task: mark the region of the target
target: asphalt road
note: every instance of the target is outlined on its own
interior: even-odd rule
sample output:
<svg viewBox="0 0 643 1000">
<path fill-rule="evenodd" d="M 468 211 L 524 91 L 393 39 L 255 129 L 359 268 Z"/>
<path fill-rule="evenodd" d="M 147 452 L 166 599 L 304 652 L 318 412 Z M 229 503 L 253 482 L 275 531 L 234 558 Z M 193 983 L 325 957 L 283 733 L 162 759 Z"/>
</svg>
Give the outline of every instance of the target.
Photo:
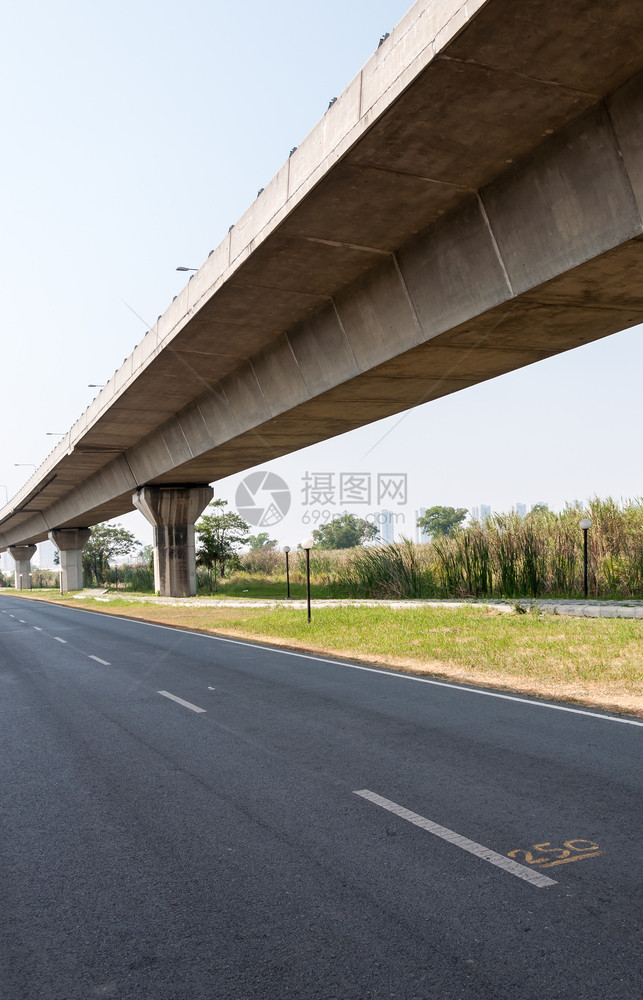
<svg viewBox="0 0 643 1000">
<path fill-rule="evenodd" d="M 632 999 L 640 994 L 641 722 L 439 684 L 368 668 L 0 596 L 1 935 L 3 1000 L 131 1000 L 313 1000 L 416 1000 Z"/>
</svg>

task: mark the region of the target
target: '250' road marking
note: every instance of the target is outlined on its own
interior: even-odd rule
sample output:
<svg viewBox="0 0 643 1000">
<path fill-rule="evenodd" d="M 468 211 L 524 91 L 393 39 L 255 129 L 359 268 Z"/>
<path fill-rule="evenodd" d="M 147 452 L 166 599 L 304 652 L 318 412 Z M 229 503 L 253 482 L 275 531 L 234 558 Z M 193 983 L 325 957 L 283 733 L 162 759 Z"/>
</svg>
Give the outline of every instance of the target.
<svg viewBox="0 0 643 1000">
<path fill-rule="evenodd" d="M 536 865 L 540 867 L 551 867 L 601 855 L 603 851 L 599 850 L 599 845 L 589 840 L 576 839 L 565 841 L 562 848 L 554 847 L 549 842 L 533 845 L 529 850 L 517 849 L 508 852 L 508 857 L 513 858 L 523 855 L 526 863 L 530 865 Z M 542 857 L 534 856 L 533 852 L 541 853 Z"/>
</svg>

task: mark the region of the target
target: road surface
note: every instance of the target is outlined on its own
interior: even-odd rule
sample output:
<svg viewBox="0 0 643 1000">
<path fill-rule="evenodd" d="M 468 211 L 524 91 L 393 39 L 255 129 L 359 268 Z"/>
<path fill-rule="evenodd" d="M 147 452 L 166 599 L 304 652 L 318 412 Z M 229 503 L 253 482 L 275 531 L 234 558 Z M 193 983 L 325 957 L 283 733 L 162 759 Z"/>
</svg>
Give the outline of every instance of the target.
<svg viewBox="0 0 643 1000">
<path fill-rule="evenodd" d="M 350 664 L 34 602 L 0 596 L 0 727 L 2 864 L 0 996 L 7 1000 L 135 1000 L 313 1000 L 434 1000 L 597 1000 L 632 1000 L 641 990 L 640 938 L 641 721 L 485 692 Z"/>
</svg>

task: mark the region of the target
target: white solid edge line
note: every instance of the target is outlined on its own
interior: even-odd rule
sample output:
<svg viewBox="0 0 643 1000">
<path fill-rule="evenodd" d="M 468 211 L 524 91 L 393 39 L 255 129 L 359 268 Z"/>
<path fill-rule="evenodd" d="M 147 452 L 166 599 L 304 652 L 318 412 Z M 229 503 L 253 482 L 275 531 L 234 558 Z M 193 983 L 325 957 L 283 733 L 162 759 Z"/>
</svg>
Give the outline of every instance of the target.
<svg viewBox="0 0 643 1000">
<path fill-rule="evenodd" d="M 90 658 L 103 665 L 107 666 L 111 665 L 109 662 L 104 660 L 97 656 L 92 654 L 88 654 Z"/>
<path fill-rule="evenodd" d="M 365 789 L 353 792 L 432 834 L 515 876 L 524 880 L 537 887 L 546 887 L 558 883 L 554 880 L 512 860 L 490 849 L 401 806 L 371 791 Z"/>
<path fill-rule="evenodd" d="M 162 695 L 191 710 L 198 713 L 205 713 L 206 710 L 184 700 L 177 696 L 165 691 L 157 691 L 158 694 Z"/>
<path fill-rule="evenodd" d="M 525 698 L 466 686 L 398 672 L 382 668 L 368 667 L 343 660 L 326 658 L 308 653 L 298 652 L 247 640 L 236 640 L 231 638 L 163 625 L 115 615 L 109 615 L 114 619 L 148 627 L 161 629 L 252 648 L 260 648 L 273 653 L 307 659 L 377 674 L 384 677 L 394 678 L 446 688 L 452 691 L 471 693 L 503 700 L 595 718 L 601 720 L 642 727 L 643 721 L 613 716 L 533 699 Z M 66 610 L 100 616 L 101 612 L 78 608 L 69 608 L 65 606 Z"/>
</svg>

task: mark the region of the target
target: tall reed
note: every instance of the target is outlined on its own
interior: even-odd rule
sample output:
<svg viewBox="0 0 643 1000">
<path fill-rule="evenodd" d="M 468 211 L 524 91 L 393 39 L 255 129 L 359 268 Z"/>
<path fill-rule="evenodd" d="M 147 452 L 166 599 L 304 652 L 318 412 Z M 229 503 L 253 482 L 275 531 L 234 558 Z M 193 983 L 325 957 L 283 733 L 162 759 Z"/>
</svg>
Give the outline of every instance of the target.
<svg viewBox="0 0 643 1000">
<path fill-rule="evenodd" d="M 576 503 L 559 514 L 540 508 L 522 517 L 516 514 L 496 514 L 482 522 L 473 522 L 450 536 L 419 546 L 406 539 L 393 544 L 336 551 L 311 549 L 311 578 L 337 596 L 406 598 L 419 597 L 583 597 L 583 535 L 578 523 L 583 517 L 590 516 L 588 573 L 589 593 L 594 597 L 618 599 L 643 598 L 643 506 L 640 500 L 619 503 L 611 498 L 594 498 L 583 505 Z M 245 571 L 259 571 L 266 577 L 285 573 L 284 554 L 273 551 L 261 557 L 250 553 L 239 558 Z M 290 554 L 291 581 L 305 582 L 305 555 L 300 549 Z"/>
<path fill-rule="evenodd" d="M 399 542 L 380 547 L 364 547 L 355 549 L 353 559 L 345 565 L 337 580 L 336 589 L 357 596 L 413 598 L 435 596 L 440 592 L 434 578 L 433 571 L 421 549 L 407 538 Z"/>
<path fill-rule="evenodd" d="M 595 497 L 584 507 L 576 503 L 559 514 L 544 510 L 534 511 L 524 517 L 513 514 L 495 514 L 483 523 L 475 522 L 450 537 L 434 541 L 431 546 L 440 569 L 441 582 L 450 594 L 465 596 L 537 597 L 544 596 L 579 597 L 583 592 L 583 535 L 578 522 L 587 515 L 593 523 L 588 535 L 588 575 L 589 591 L 592 596 L 618 599 L 643 597 L 643 507 L 640 501 L 618 504 L 611 497 L 604 500 Z"/>
</svg>

